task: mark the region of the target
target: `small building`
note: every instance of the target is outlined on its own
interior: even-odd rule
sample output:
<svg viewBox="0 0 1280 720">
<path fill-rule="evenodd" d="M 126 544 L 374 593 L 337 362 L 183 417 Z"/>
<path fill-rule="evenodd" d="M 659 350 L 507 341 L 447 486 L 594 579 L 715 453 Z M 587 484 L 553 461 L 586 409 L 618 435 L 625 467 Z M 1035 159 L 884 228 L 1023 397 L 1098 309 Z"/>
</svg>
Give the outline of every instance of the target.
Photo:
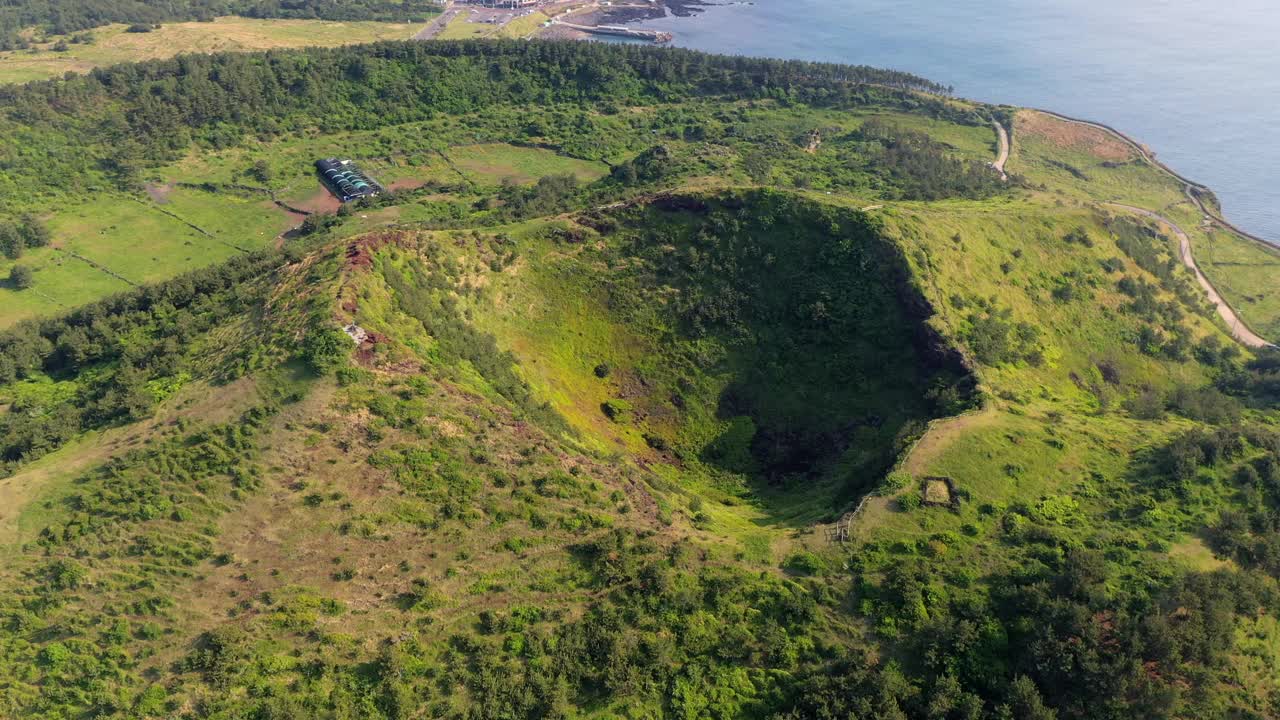
<svg viewBox="0 0 1280 720">
<path fill-rule="evenodd" d="M 537 6 L 542 0 L 468 0 L 473 4 L 488 8 L 503 9 L 517 9 Z"/>
<path fill-rule="evenodd" d="M 382 191 L 382 187 L 374 180 L 361 171 L 357 165 L 350 160 L 330 158 L 315 161 L 317 172 L 323 183 L 330 191 L 344 203 L 362 198 L 376 196 Z"/>
</svg>

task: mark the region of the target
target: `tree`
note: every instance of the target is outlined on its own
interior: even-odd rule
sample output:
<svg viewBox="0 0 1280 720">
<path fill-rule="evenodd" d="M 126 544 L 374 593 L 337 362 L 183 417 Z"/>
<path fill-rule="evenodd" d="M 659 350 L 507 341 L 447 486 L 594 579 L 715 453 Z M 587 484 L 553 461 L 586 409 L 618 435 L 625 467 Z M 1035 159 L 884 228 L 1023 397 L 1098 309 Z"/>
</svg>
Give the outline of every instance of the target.
<svg viewBox="0 0 1280 720">
<path fill-rule="evenodd" d="M 340 218 L 336 214 L 314 213 L 306 217 L 299 228 L 299 233 L 304 236 L 315 234 L 326 230 L 341 222 Z M 342 207 L 346 207 L 345 203 Z"/>
<path fill-rule="evenodd" d="M 1010 685 L 1007 704 L 1000 707 L 997 712 L 998 717 L 1013 720 L 1056 720 L 1058 713 L 1045 705 L 1037 687 L 1033 681 L 1025 676 L 1017 676 Z"/>
<path fill-rule="evenodd" d="M 270 166 L 265 160 L 259 159 L 250 167 L 249 174 L 258 181 L 264 183 L 269 183 L 273 176 Z"/>
<path fill-rule="evenodd" d="M 772 173 L 772 164 L 768 157 L 759 151 L 749 153 L 744 157 L 742 162 L 743 168 L 753 181 L 761 184 L 765 183 L 769 180 Z"/>
<path fill-rule="evenodd" d="M 12 286 L 18 289 L 26 289 L 31 287 L 33 283 L 33 272 L 28 266 L 22 265 L 14 265 L 10 272 L 9 281 Z"/>
<path fill-rule="evenodd" d="M 25 245 L 23 238 L 19 231 L 18 227 L 11 222 L 0 220 L 0 253 L 11 259 L 16 259 L 20 257 Z"/>
<path fill-rule="evenodd" d="M 25 247 L 30 248 L 44 247 L 50 243 L 51 235 L 47 227 L 34 215 L 29 213 L 22 216 L 18 229 L 18 233 Z"/>
</svg>

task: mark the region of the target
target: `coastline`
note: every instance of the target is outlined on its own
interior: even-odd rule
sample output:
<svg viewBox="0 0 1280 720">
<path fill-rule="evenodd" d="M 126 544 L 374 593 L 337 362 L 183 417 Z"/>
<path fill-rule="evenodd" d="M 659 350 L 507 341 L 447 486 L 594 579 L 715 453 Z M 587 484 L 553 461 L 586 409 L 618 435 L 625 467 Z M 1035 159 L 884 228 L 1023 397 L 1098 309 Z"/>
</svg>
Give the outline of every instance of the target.
<svg viewBox="0 0 1280 720">
<path fill-rule="evenodd" d="M 649 26 L 676 34 L 672 45 L 711 52 L 810 61 L 845 62 L 899 68 L 954 85 L 961 96 L 989 104 L 1053 109 L 1065 117 L 1099 120 L 1145 142 L 1194 186 L 1212 188 L 1221 205 L 1203 193 L 1199 194 L 1224 229 L 1275 245 L 1280 244 L 1280 208 L 1273 188 L 1280 187 L 1280 129 L 1267 105 L 1255 99 L 1280 95 L 1280 58 L 1268 49 L 1280 17 L 1244 8 L 1225 8 L 1216 19 L 1241 31 L 1236 41 L 1203 33 L 1203 18 L 1182 3 L 1153 16 L 1158 0 L 1077 9 L 1015 4 L 998 13 L 992 5 L 971 0 L 935 7 L 920 1 L 905 4 L 881 0 L 852 4 L 821 0 L 735 2 L 731 0 L 711 0 L 704 12 L 687 19 L 672 17 L 653 20 Z M 1099 17 L 1112 17 L 1116 23 L 1089 25 Z M 1215 58 L 1212 64 L 1195 61 L 1196 55 Z"/>
<path fill-rule="evenodd" d="M 1179 258 L 1184 266 L 1192 272 L 1217 314 L 1225 324 L 1230 335 L 1240 343 L 1252 349 L 1280 347 L 1257 333 L 1245 321 L 1239 312 L 1223 295 L 1201 269 L 1195 258 L 1190 237 L 1177 223 L 1153 210 L 1122 203 L 1108 202 L 1104 205 L 1142 216 L 1168 227 L 1179 240 Z M 1121 132 L 1102 124 L 1071 118 L 1046 110 L 1027 108 L 1027 109 L 1065 122 L 1083 125 L 1107 132 L 1131 146 L 1145 162 L 1183 182 L 1186 196 L 1203 213 L 1207 224 L 1213 217 L 1192 191 L 1193 187 L 1209 193 L 1207 188 L 1197 185 L 1156 160 L 1147 148 Z M 990 120 L 997 134 L 998 145 L 997 158 L 989 165 L 1007 182 L 1009 178 L 1004 168 L 1012 152 L 1011 133 L 998 118 Z M 1270 244 L 1252 236 L 1241 235 L 1271 248 Z"/>
<path fill-rule="evenodd" d="M 1225 219 L 1219 209 L 1206 204 L 1200 195 L 1205 193 L 1214 198 L 1212 189 L 1186 177 L 1155 157 L 1154 151 L 1125 133 L 1105 123 L 1086 120 L 1039 108 L 1026 108 L 1062 121 L 1091 127 L 1106 132 L 1131 147 L 1144 162 L 1182 183 L 1185 196 L 1201 212 L 1205 222 L 1261 246 L 1269 252 L 1280 255 L 1280 243 L 1272 242 L 1239 228 Z M 1239 310 L 1231 304 L 1202 271 L 1194 256 L 1194 249 L 1189 235 L 1174 222 L 1152 210 L 1116 203 L 1107 204 L 1143 215 L 1169 226 L 1180 239 L 1180 261 L 1192 271 L 1231 333 L 1237 340 L 1253 349 L 1264 347 L 1276 348 L 1280 346 L 1257 333 L 1245 320 Z M 996 127 L 1003 133 L 1003 126 L 997 122 Z M 998 168 L 1003 174 L 1003 164 Z"/>
<path fill-rule="evenodd" d="M 1184 190 L 1190 200 L 1202 213 L 1206 218 L 1216 225 L 1243 238 L 1260 244 L 1272 251 L 1280 251 L 1280 239 L 1273 242 L 1238 227 L 1223 217 L 1220 210 L 1209 206 L 1199 197 L 1199 193 L 1207 193 L 1216 198 L 1210 186 L 1191 180 L 1157 158 L 1149 147 L 1121 131 L 1105 123 L 1072 117 L 1058 112 L 1041 108 L 1026 108 L 1064 121 L 1088 126 L 1105 131 L 1133 148 L 1148 163 L 1184 184 Z"/>
</svg>

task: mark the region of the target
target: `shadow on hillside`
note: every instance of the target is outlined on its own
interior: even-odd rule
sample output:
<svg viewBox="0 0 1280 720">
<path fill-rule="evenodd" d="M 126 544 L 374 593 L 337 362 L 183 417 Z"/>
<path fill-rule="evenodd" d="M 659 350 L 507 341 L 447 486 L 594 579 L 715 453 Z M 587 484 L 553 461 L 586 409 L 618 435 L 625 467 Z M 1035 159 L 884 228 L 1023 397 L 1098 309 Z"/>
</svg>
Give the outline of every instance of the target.
<svg viewBox="0 0 1280 720">
<path fill-rule="evenodd" d="M 731 387 L 723 391 L 717 417 L 728 424 L 727 429 L 704 447 L 698 459 L 714 469 L 739 477 L 748 492 L 747 499 L 766 513 L 758 523 L 798 528 L 831 521 L 879 484 L 894 464 L 905 439 L 931 418 L 926 401 L 921 397 L 904 397 L 898 406 L 858 412 L 829 427 L 813 427 L 766 420 L 741 407 L 741 398 L 736 396 L 737 388 Z"/>
</svg>

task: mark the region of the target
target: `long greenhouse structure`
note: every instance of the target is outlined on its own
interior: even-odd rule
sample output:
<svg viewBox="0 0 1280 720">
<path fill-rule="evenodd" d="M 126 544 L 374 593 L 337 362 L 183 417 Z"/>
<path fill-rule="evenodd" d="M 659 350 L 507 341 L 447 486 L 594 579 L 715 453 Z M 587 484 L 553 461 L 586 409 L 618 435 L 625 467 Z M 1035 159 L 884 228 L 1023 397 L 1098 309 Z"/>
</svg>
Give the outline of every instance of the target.
<svg viewBox="0 0 1280 720">
<path fill-rule="evenodd" d="M 317 171 L 327 188 L 343 202 L 347 202 L 377 195 L 382 189 L 378 183 L 366 175 L 350 160 L 330 158 L 315 161 Z"/>
</svg>

